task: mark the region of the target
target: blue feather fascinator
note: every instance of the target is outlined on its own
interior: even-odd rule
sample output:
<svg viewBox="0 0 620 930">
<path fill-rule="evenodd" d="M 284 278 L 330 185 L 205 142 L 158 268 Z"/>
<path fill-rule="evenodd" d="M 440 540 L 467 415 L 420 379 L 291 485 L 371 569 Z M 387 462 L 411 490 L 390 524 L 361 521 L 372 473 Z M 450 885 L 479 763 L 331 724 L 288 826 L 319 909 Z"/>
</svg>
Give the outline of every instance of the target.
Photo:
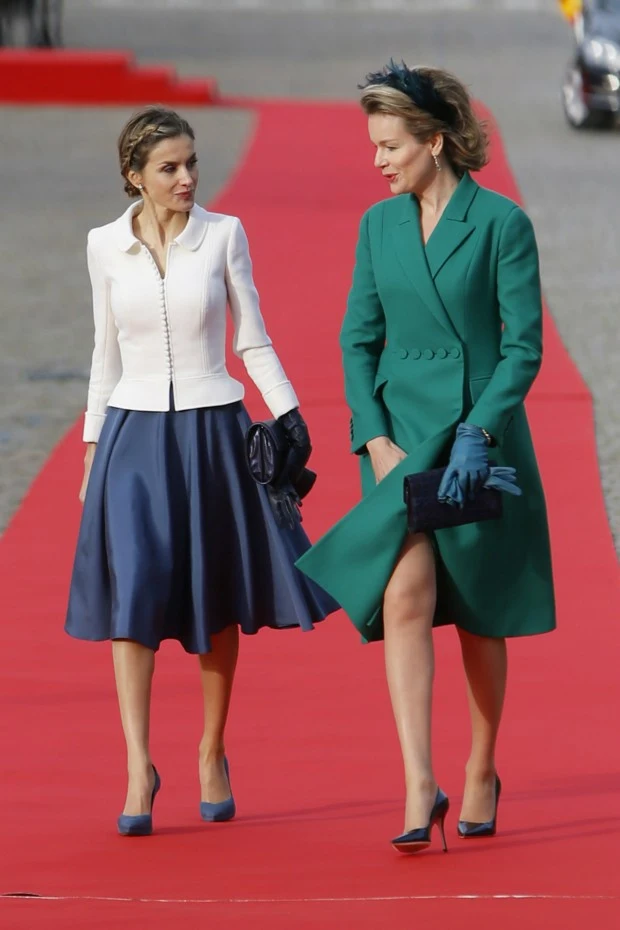
<svg viewBox="0 0 620 930">
<path fill-rule="evenodd" d="M 409 97 L 416 107 L 427 112 L 435 118 L 449 125 L 453 125 L 456 115 L 455 108 L 444 100 L 435 87 L 431 77 L 423 71 L 416 69 L 409 69 L 402 60 L 400 66 L 390 58 L 390 62 L 379 71 L 366 75 L 365 83 L 359 85 L 360 90 L 372 85 L 384 85 L 400 91 Z"/>
</svg>

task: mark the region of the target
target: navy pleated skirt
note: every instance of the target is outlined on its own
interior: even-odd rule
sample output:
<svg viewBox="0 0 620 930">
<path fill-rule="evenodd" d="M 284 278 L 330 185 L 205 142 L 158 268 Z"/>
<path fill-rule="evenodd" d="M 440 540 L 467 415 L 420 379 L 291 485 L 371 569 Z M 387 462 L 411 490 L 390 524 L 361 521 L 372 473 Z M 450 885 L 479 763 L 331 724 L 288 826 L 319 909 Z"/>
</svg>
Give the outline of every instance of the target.
<svg viewBox="0 0 620 930">
<path fill-rule="evenodd" d="M 246 465 L 244 439 L 250 419 L 241 401 L 226 406 L 167 412 L 142 412 L 109 407 L 96 452 L 84 505 L 72 577 L 65 630 L 72 636 L 84 640 L 130 639 L 156 651 L 164 639 L 177 639 L 188 653 L 209 653 L 211 636 L 236 623 L 245 634 L 255 634 L 261 627 L 309 629 L 339 606 L 293 564 L 311 545 L 301 526 L 290 529 L 278 526 L 265 489 L 255 483 Z"/>
</svg>

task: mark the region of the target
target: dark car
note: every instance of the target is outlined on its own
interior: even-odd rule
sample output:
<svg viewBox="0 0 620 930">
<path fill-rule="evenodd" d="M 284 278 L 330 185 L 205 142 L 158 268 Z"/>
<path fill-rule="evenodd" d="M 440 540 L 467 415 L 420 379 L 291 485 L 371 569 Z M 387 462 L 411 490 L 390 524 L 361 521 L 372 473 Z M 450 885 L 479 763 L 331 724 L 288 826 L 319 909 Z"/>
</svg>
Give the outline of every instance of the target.
<svg viewBox="0 0 620 930">
<path fill-rule="evenodd" d="M 24 44 L 30 47 L 55 47 L 61 45 L 62 0 L 0 0 L 0 45 L 17 45 Z M 19 39 L 24 36 L 23 44 Z"/>
<path fill-rule="evenodd" d="M 563 82 L 563 104 L 566 117 L 571 126 L 577 129 L 586 128 L 610 128 L 615 124 L 620 108 L 620 0 L 584 0 L 582 12 L 575 22 L 576 50 Z"/>
</svg>

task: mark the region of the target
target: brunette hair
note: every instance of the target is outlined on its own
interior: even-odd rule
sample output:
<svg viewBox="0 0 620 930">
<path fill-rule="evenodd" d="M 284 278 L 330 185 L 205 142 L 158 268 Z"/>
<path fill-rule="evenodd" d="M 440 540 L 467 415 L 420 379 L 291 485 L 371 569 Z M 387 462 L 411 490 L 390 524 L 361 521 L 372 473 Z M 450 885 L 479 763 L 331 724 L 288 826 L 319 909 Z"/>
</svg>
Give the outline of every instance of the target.
<svg viewBox="0 0 620 930">
<path fill-rule="evenodd" d="M 160 141 L 186 135 L 194 140 L 195 136 L 191 125 L 175 111 L 159 106 L 149 106 L 137 112 L 131 117 L 122 130 L 118 140 L 118 149 L 121 174 L 125 181 L 124 190 L 131 197 L 139 196 L 140 192 L 128 179 L 128 172 L 133 171 L 142 171 L 147 163 L 150 152 Z"/>
</svg>

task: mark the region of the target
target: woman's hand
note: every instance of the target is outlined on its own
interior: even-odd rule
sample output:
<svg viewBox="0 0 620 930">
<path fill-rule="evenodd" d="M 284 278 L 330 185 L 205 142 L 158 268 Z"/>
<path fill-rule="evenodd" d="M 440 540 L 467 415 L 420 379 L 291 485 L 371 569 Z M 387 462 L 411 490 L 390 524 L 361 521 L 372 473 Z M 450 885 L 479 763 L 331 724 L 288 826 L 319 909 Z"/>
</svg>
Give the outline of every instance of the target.
<svg viewBox="0 0 620 930">
<path fill-rule="evenodd" d="M 467 423 L 462 423 L 457 426 L 456 435 L 451 451 L 449 463 L 442 478 L 437 494 L 438 500 L 462 508 L 466 500 L 474 500 L 478 492 L 489 476 L 488 451 L 488 441 L 480 427 Z"/>
<path fill-rule="evenodd" d="M 370 456 L 371 463 L 377 484 L 385 477 L 406 457 L 407 453 L 385 436 L 379 436 L 367 442 L 366 447 Z"/>
<path fill-rule="evenodd" d="M 288 479 L 294 484 L 309 460 L 312 449 L 308 428 L 297 407 L 278 418 L 278 422 L 282 425 L 290 448 L 285 471 Z"/>
<path fill-rule="evenodd" d="M 91 469 L 97 445 L 97 443 L 88 443 L 87 446 L 84 461 L 84 474 L 81 487 L 79 493 L 79 499 L 81 503 L 84 503 L 87 488 Z"/>
</svg>

